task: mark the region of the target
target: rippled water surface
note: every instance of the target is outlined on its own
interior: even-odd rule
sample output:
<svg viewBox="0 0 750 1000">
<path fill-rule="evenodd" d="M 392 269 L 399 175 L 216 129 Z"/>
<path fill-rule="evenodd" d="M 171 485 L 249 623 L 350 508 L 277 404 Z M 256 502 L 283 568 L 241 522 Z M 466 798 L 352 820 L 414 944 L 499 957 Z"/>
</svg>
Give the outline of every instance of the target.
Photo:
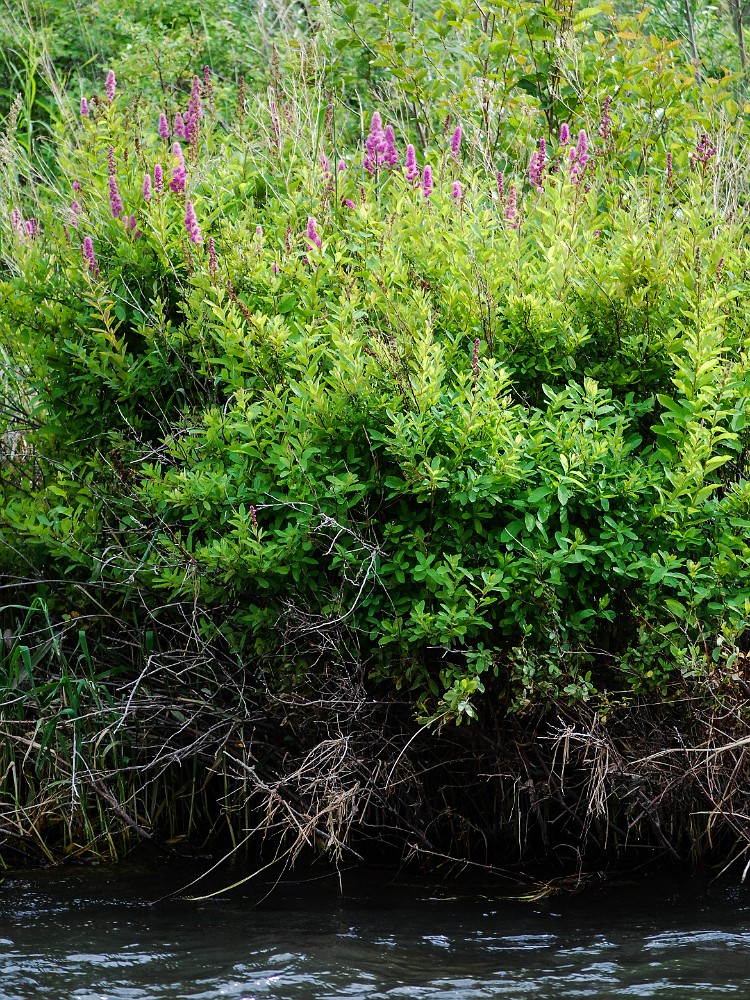
<svg viewBox="0 0 750 1000">
<path fill-rule="evenodd" d="M 480 883 L 431 886 L 383 871 L 345 871 L 341 880 L 311 871 L 273 886 L 250 883 L 222 898 L 199 902 L 176 899 L 153 903 L 195 874 L 171 867 L 150 869 L 122 866 L 116 869 L 62 869 L 6 877 L 0 888 L 0 998 L 58 998 L 195 998 L 277 998 L 281 1000 L 344 998 L 453 998 L 459 1000 L 490 997 L 581 998 L 665 997 L 693 1000 L 730 995 L 750 999 L 750 892 L 743 887 L 639 876 L 628 882 L 590 887 L 574 895 L 556 895 L 535 903 L 505 899 L 508 890 Z M 242 876 L 236 869 L 226 875 L 229 882 Z"/>
</svg>

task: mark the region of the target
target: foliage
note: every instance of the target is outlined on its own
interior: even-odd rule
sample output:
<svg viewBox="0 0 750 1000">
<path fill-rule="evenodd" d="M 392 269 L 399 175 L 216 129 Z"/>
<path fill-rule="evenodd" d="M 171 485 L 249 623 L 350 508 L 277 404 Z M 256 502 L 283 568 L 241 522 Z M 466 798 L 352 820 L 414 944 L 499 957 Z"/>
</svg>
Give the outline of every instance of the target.
<svg viewBox="0 0 750 1000">
<path fill-rule="evenodd" d="M 180 158 L 157 130 L 161 98 L 133 105 L 126 90 L 107 100 L 102 77 L 89 116 L 71 119 L 78 95 L 54 118 L 54 161 L 43 175 L 21 113 L 8 123 L 3 149 L 0 309 L 5 395 L 0 564 L 6 573 L 56 578 L 62 608 L 77 586 L 98 585 L 110 610 L 136 621 L 150 603 L 194 604 L 202 640 L 228 643 L 252 684 L 294 691 L 327 659 L 366 664 L 372 690 L 406 692 L 422 720 L 473 719 L 485 704 L 513 711 L 599 692 L 676 690 L 714 675 L 743 640 L 750 599 L 745 570 L 750 522 L 745 462 L 748 361 L 745 183 L 746 120 L 729 84 L 696 81 L 677 46 L 642 31 L 643 17 L 615 22 L 605 6 L 439 3 L 420 19 L 404 4 L 370 5 L 353 1 L 317 9 L 317 31 L 282 50 L 267 89 L 247 90 L 246 102 L 204 83 L 202 119 L 184 149 L 187 190 L 180 192 Z M 363 65 L 386 122 L 395 124 L 399 156 L 410 141 L 435 178 L 431 195 L 377 153 L 374 171 L 364 169 L 363 132 L 382 142 L 354 93 Z M 171 74 L 170 128 L 188 105 L 184 38 L 176 28 L 161 53 Z M 145 44 L 121 59 L 131 75 L 149 71 Z M 545 139 L 541 175 L 528 171 Z M 156 190 L 155 163 L 165 169 L 165 190 Z"/>
</svg>

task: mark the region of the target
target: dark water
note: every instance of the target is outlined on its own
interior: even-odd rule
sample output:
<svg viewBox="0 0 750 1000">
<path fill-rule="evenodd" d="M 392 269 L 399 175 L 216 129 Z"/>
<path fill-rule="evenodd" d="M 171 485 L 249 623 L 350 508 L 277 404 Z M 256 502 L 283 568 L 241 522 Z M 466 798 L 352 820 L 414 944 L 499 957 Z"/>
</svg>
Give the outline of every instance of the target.
<svg viewBox="0 0 750 1000">
<path fill-rule="evenodd" d="M 192 877 L 188 871 L 126 867 L 115 869 L 64 869 L 6 877 L 0 888 L 0 996 L 3 1000 L 73 998 L 84 1000 L 153 998 L 318 1000 L 340 998 L 453 998 L 459 1000 L 490 997 L 581 998 L 666 997 L 689 1000 L 732 995 L 750 999 L 750 890 L 731 882 L 683 881 L 653 875 L 593 886 L 573 895 L 556 895 L 533 903 L 503 898 L 508 891 L 479 882 L 432 886 L 380 871 L 344 872 L 342 891 L 336 878 L 310 872 L 281 882 L 265 900 L 271 884 L 248 883 L 223 898 L 198 903 L 172 899 L 153 906 L 153 900 Z M 241 876 L 236 870 L 226 875 L 228 882 Z"/>
</svg>

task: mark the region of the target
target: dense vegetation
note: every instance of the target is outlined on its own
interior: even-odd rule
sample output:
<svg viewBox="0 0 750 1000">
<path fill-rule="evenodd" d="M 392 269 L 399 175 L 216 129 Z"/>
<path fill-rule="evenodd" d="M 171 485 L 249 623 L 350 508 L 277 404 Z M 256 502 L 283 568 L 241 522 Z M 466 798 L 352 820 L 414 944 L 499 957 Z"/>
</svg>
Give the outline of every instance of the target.
<svg viewBox="0 0 750 1000">
<path fill-rule="evenodd" d="M 747 140 L 742 23 L 700 8 L 683 44 L 678 9 L 651 12 L 574 4 L 347 2 L 261 7 L 228 1 L 208 25 L 200 4 L 166 3 L 147 21 L 137 4 L 48 2 L 6 14 L 5 124 L 0 153 L 0 491 L 0 572 L 3 576 L 4 826 L 21 841 L 36 835 L 42 850 L 117 850 L 117 829 L 162 837 L 229 821 L 232 834 L 254 827 L 252 806 L 262 800 L 270 823 L 343 851 L 355 817 L 414 834 L 413 798 L 429 793 L 405 739 L 444 741 L 447 724 L 472 722 L 456 756 L 559 712 L 604 732 L 609 717 L 643 704 L 692 705 L 692 719 L 718 715 L 728 736 L 743 723 L 745 640 L 749 613 L 750 487 L 748 483 Z M 451 798 L 447 836 L 465 845 L 501 823 L 500 812 L 455 820 L 461 801 Z M 408 795 L 394 809 L 390 782 L 408 763 Z M 723 56 L 736 60 L 736 72 L 718 72 Z"/>
</svg>

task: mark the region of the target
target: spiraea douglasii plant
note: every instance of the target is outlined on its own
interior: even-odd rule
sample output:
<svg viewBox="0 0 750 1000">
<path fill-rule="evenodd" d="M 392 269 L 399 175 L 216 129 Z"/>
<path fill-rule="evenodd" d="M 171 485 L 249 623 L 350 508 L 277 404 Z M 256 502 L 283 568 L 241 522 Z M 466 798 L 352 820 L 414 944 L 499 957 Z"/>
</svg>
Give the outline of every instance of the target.
<svg viewBox="0 0 750 1000">
<path fill-rule="evenodd" d="M 747 125 L 735 78 L 697 81 L 678 48 L 598 8 L 438 4 L 420 21 L 395 2 L 384 9 L 321 3 L 313 22 L 274 40 L 263 86 L 234 86 L 199 64 L 187 84 L 150 99 L 110 69 L 95 92 L 68 93 L 43 164 L 15 138 L 17 106 L 9 107 L 2 144 L 0 319 L 3 382 L 0 563 L 11 597 L 5 612 L 9 733 L 41 743 L 49 768 L 69 761 L 60 789 L 116 808 L 130 831 L 157 825 L 156 807 L 128 768 L 137 761 L 152 783 L 185 764 L 225 776 L 227 810 L 248 802 L 235 787 L 256 765 L 246 728 L 283 706 L 347 715 L 353 703 L 388 705 L 432 728 L 635 698 L 729 700 L 740 683 L 750 596 L 746 570 L 750 495 L 746 478 L 748 344 L 746 247 Z M 329 843 L 344 843 L 352 769 L 337 776 L 340 815 Z M 81 847 L 82 833 L 69 824 L 68 843 Z M 371 87 L 356 88 L 365 61 Z M 117 772 L 120 793 L 102 781 Z"/>
</svg>

